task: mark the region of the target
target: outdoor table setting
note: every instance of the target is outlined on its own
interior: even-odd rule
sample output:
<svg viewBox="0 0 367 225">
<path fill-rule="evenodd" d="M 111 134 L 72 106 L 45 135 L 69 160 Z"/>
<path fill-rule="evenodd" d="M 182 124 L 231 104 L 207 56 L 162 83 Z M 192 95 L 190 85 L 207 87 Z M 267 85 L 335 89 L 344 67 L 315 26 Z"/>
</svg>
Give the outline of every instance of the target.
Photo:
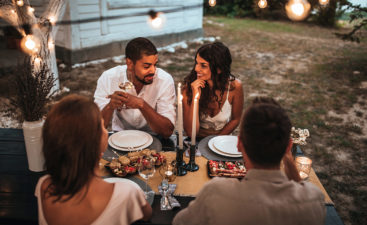
<svg viewBox="0 0 367 225">
<path fill-rule="evenodd" d="M 10 129 L 0 128 L 0 196 L 2 200 L 0 202 L 0 223 L 13 224 L 19 223 L 28 224 L 38 224 L 37 207 L 37 200 L 34 195 L 34 191 L 38 178 L 45 173 L 29 172 L 22 129 Z M 146 183 L 149 190 L 153 190 L 155 193 L 152 204 L 153 212 L 153 216 L 151 220 L 147 222 L 138 221 L 139 224 L 171 224 L 173 217 L 182 209 L 188 206 L 189 202 L 193 200 L 198 192 L 210 179 L 208 172 L 208 159 L 205 155 L 205 150 L 210 148 L 205 142 L 209 141 L 209 137 L 200 141 L 197 145 L 197 150 L 201 152 L 201 156 L 195 156 L 194 160 L 200 169 L 194 172 L 187 171 L 186 175 L 180 176 L 176 174 L 175 179 L 168 182 L 170 184 L 176 184 L 176 188 L 172 195 L 176 198 L 181 207 L 175 207 L 171 210 L 161 210 L 160 204 L 161 196 L 157 187 L 162 183 L 163 177 L 159 171 L 164 165 L 156 166 L 156 172 L 149 178 L 147 183 L 136 173 L 125 177 L 135 182 L 144 190 Z M 343 224 L 338 215 L 329 196 L 318 179 L 313 169 L 311 169 L 308 180 L 316 185 L 324 192 L 327 214 L 325 224 Z M 185 155 L 179 148 L 163 146 L 158 137 L 152 136 L 153 140 L 152 145 L 145 147 L 153 150 L 152 146 L 169 161 L 177 160 L 177 153 L 182 154 L 184 163 L 189 162 L 190 158 Z M 109 146 L 100 162 L 100 167 L 99 174 L 105 178 L 114 178 L 106 181 L 115 182 L 122 179 L 113 175 L 104 165 L 107 164 L 112 157 L 118 157 L 111 151 L 113 150 L 120 154 L 124 154 L 123 151 L 117 151 Z M 173 140 L 177 140 L 176 135 L 172 135 L 169 141 L 165 141 L 170 144 Z M 239 159 L 230 157 L 225 161 L 236 161 Z M 172 151 L 161 151 L 168 149 Z"/>
</svg>

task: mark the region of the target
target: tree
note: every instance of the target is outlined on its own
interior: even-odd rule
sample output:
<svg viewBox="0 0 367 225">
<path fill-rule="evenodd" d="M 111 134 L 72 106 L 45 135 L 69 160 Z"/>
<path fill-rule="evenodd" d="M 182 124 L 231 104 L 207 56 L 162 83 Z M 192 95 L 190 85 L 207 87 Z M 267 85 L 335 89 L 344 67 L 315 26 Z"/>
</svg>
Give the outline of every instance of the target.
<svg viewBox="0 0 367 225">
<path fill-rule="evenodd" d="M 46 65 L 49 70 L 51 75 L 53 74 L 54 78 L 58 79 L 58 74 L 54 43 L 56 33 L 58 27 L 54 25 L 61 17 L 62 19 L 65 9 L 65 0 L 50 0 L 45 12 L 38 19 L 34 14 L 28 0 L 0 0 L 0 17 L 16 28 L 23 37 L 32 37 L 36 44 L 33 52 L 29 52 L 31 62 L 36 62 L 31 64 L 35 67 L 33 71 L 39 71 L 41 62 Z M 59 89 L 59 83 L 57 79 L 55 89 Z"/>
<path fill-rule="evenodd" d="M 354 5 L 347 0 L 340 0 L 340 7 L 345 7 L 344 12 L 347 10 L 352 10 L 350 14 L 349 15 L 349 23 L 355 22 L 355 24 L 353 28 L 350 32 L 346 33 L 335 33 L 336 35 L 344 40 L 354 41 L 359 42 L 360 40 L 361 33 L 357 32 L 364 27 L 367 27 L 367 7 L 362 7 L 359 5 Z"/>
</svg>

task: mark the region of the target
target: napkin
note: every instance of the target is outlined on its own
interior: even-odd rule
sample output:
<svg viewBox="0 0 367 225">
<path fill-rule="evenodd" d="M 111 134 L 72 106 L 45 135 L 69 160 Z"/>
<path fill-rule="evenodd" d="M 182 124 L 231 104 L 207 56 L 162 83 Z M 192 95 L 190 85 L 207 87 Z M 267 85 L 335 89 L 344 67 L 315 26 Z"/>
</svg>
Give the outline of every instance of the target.
<svg viewBox="0 0 367 225">
<path fill-rule="evenodd" d="M 158 190 L 161 195 L 162 195 L 161 204 L 161 210 L 170 210 L 175 207 L 181 207 L 180 203 L 177 200 L 177 199 L 172 196 L 175 190 L 177 185 L 175 184 L 169 184 L 169 187 L 167 191 L 166 197 L 167 199 L 165 199 L 163 191 L 161 185 L 158 186 Z M 169 203 L 166 208 L 163 208 L 162 206 L 168 199 L 168 204 Z"/>
</svg>

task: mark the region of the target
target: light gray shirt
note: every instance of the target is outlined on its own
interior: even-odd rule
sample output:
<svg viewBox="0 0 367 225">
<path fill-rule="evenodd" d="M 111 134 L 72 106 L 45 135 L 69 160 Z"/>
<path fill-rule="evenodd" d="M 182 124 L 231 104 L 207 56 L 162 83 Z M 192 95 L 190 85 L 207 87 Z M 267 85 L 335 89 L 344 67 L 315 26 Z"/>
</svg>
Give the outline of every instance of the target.
<svg viewBox="0 0 367 225">
<path fill-rule="evenodd" d="M 206 184 L 198 194 L 195 200 L 190 202 L 189 206 L 178 213 L 173 221 L 173 225 L 188 224 L 193 225 L 197 224 L 220 225 L 226 224 L 237 225 L 235 224 L 256 225 L 323 225 L 326 214 L 323 194 L 317 187 L 308 182 L 299 182 L 289 181 L 285 174 L 279 170 L 268 170 L 250 169 L 245 178 L 241 180 L 225 178 L 215 178 Z"/>
<path fill-rule="evenodd" d="M 152 84 L 144 85 L 141 91 L 137 95 L 135 88 L 125 91 L 132 95 L 142 98 L 159 114 L 169 119 L 174 126 L 176 117 L 175 102 L 175 88 L 172 76 L 160 68 L 157 68 Z M 127 65 L 122 66 L 117 66 L 104 72 L 98 80 L 96 90 L 94 96 L 94 100 L 101 110 L 111 101 L 107 97 L 117 91 L 122 91 L 119 87 L 119 83 L 123 83 L 128 81 L 126 70 L 127 70 Z M 117 131 L 133 129 L 137 129 L 145 131 L 152 132 L 140 110 L 136 109 L 123 109 L 120 111 L 114 110 L 112 121 L 112 130 Z"/>
</svg>

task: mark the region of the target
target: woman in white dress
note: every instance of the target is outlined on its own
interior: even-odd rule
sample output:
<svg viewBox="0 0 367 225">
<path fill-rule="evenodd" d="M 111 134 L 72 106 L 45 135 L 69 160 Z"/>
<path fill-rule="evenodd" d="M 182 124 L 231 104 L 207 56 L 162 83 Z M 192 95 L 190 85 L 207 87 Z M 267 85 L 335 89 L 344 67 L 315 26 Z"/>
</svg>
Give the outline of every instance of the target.
<svg viewBox="0 0 367 225">
<path fill-rule="evenodd" d="M 184 80 L 183 99 L 184 121 L 184 128 L 187 135 L 191 137 L 193 116 L 193 103 L 196 95 L 199 102 L 199 109 L 196 115 L 196 132 L 199 139 L 211 135 L 229 135 L 239 125 L 241 117 L 244 99 L 241 81 L 235 78 L 231 73 L 231 68 L 232 58 L 229 50 L 225 45 L 220 42 L 216 42 L 201 46 L 198 50 L 195 56 L 195 65 L 191 72 Z"/>
<path fill-rule="evenodd" d="M 43 129 L 43 149 L 47 174 L 40 178 L 36 187 L 35 194 L 38 199 L 38 210 L 39 224 L 121 224 L 129 224 L 140 219 L 147 220 L 151 217 L 152 209 L 145 199 L 143 191 L 132 181 L 113 183 L 106 182 L 97 175 L 99 168 L 99 161 L 107 146 L 108 133 L 104 126 L 99 109 L 91 99 L 75 95 L 71 95 L 64 98 L 52 108 L 47 116 Z"/>
</svg>

